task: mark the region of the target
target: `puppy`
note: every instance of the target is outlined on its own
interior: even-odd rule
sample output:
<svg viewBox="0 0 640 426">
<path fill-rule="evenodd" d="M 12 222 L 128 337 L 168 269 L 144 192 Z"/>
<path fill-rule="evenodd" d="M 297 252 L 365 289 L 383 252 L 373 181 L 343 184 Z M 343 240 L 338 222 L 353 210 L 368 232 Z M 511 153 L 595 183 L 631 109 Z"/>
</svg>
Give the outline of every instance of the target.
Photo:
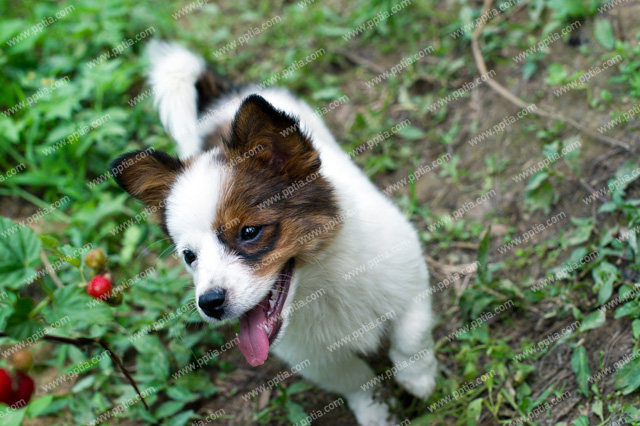
<svg viewBox="0 0 640 426">
<path fill-rule="evenodd" d="M 387 333 L 390 339 L 390 357 L 396 367 L 395 378 L 407 391 L 420 398 L 427 398 L 434 390 L 437 365 L 433 352 L 431 329 L 433 324 L 428 287 L 428 272 L 416 231 L 397 208 L 365 176 L 339 146 L 321 119 L 307 104 L 283 89 L 254 86 L 237 87 L 210 72 L 202 59 L 179 45 L 154 42 L 149 46 L 150 81 L 162 124 L 178 145 L 180 159 L 158 151 L 139 151 L 126 154 L 112 162 L 113 175 L 122 188 L 159 213 L 159 223 L 175 244 L 195 282 L 195 293 L 199 314 L 210 323 L 239 318 L 238 347 L 250 365 L 262 365 L 271 351 L 291 366 L 309 360 L 301 375 L 321 388 L 343 395 L 361 426 L 394 424 L 386 404 L 375 399 L 375 373 L 359 356 L 374 353 Z"/>
</svg>

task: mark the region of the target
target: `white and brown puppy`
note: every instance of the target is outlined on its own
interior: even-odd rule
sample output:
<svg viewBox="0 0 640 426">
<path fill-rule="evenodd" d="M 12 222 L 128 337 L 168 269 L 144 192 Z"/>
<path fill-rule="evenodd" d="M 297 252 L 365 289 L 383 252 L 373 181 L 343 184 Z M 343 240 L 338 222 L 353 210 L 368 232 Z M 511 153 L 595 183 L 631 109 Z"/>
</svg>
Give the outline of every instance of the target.
<svg viewBox="0 0 640 426">
<path fill-rule="evenodd" d="M 174 242 L 194 279 L 198 311 L 209 322 L 240 318 L 238 346 L 251 366 L 263 364 L 270 350 L 292 366 L 309 359 L 310 365 L 299 372 L 303 377 L 325 389 L 345 396 L 360 425 L 392 425 L 387 405 L 374 399 L 374 387 L 369 383 L 376 375 L 359 355 L 376 352 L 385 334 L 390 335 L 390 358 L 398 367 L 395 379 L 416 397 L 427 398 L 435 387 L 436 366 L 431 331 L 433 320 L 428 292 L 428 272 L 416 232 L 399 210 L 375 187 L 342 150 L 317 114 L 304 102 L 283 89 L 253 86 L 235 87 L 208 71 L 202 59 L 179 45 L 155 42 L 150 45 L 150 81 L 163 126 L 178 143 L 180 159 L 155 151 L 150 154 L 135 152 L 123 155 L 111 164 L 116 180 L 127 192 L 160 211 L 160 224 Z M 391 248 L 394 254 L 380 255 Z"/>
</svg>

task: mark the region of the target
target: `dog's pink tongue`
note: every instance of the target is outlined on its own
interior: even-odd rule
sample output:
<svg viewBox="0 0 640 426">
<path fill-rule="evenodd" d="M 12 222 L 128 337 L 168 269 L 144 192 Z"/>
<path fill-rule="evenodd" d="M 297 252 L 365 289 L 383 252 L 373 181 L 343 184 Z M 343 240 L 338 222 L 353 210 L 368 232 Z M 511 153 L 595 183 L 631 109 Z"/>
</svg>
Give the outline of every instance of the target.
<svg viewBox="0 0 640 426">
<path fill-rule="evenodd" d="M 239 318 L 240 326 L 240 332 L 238 336 L 238 346 L 249 364 L 253 366 L 262 365 L 268 357 L 269 345 L 268 337 L 264 327 L 267 321 L 263 306 L 259 305 Z"/>
</svg>

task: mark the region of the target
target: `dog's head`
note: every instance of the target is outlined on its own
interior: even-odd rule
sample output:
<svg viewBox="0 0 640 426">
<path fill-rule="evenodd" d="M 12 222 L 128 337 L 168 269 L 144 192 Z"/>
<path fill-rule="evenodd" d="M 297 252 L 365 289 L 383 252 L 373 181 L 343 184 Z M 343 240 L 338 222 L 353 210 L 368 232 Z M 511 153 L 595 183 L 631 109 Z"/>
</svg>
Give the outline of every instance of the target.
<svg viewBox="0 0 640 426">
<path fill-rule="evenodd" d="M 286 326 L 287 318 L 282 312 L 288 312 L 297 282 L 296 269 L 308 262 L 333 238 L 340 228 L 340 213 L 330 184 L 320 173 L 320 159 L 308 136 L 300 131 L 297 120 L 276 109 L 260 96 L 254 95 L 245 99 L 237 112 L 223 146 L 182 161 L 159 151 L 141 151 L 125 154 L 112 163 L 112 173 L 120 186 L 158 213 L 160 224 L 173 241 L 194 279 L 197 305 L 201 316 L 209 322 L 240 317 L 239 347 L 252 366 L 262 364 L 267 357 L 269 346 Z"/>
</svg>

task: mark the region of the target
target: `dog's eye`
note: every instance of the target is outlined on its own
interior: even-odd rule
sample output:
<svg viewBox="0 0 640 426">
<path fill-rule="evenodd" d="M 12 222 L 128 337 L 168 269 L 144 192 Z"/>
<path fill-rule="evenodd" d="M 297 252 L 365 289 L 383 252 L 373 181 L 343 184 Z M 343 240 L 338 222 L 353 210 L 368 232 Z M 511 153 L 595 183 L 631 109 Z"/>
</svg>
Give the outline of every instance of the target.
<svg viewBox="0 0 640 426">
<path fill-rule="evenodd" d="M 246 226 L 242 228 L 241 232 L 241 236 L 242 240 L 247 241 L 248 241 L 252 240 L 258 237 L 262 228 L 261 226 Z"/>
<path fill-rule="evenodd" d="M 185 262 L 189 265 L 191 265 L 196 259 L 196 255 L 190 250 L 185 250 L 183 251 L 183 255 Z"/>
</svg>

